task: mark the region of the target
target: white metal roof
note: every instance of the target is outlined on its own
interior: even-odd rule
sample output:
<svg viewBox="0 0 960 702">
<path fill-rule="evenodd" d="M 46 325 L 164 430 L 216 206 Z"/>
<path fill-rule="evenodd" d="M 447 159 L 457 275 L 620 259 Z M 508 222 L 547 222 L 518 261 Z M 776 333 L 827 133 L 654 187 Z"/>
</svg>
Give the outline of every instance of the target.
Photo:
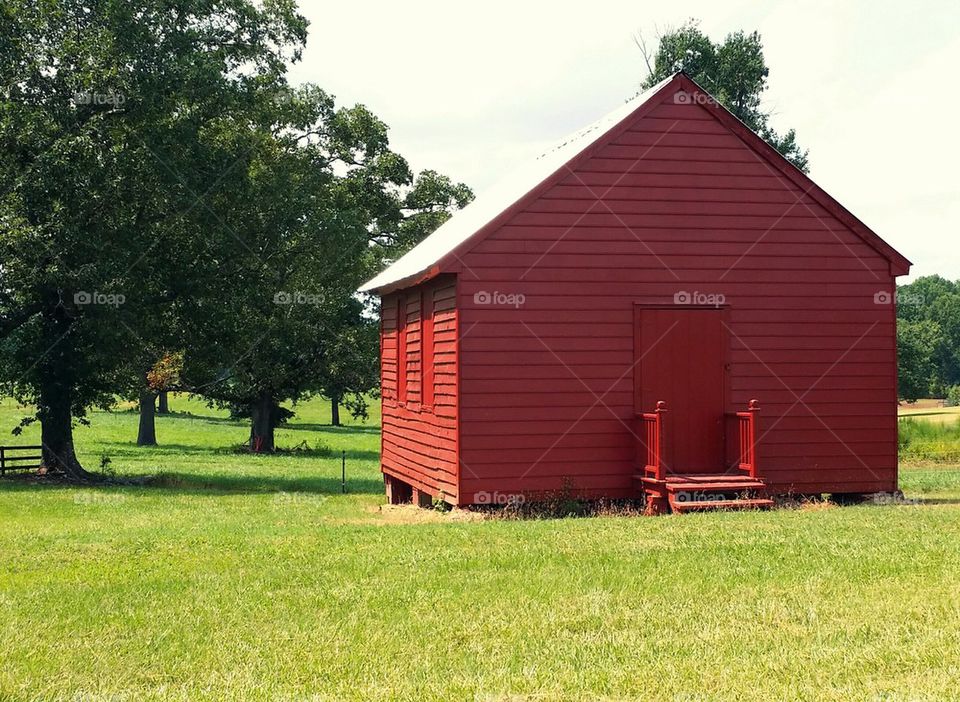
<svg viewBox="0 0 960 702">
<path fill-rule="evenodd" d="M 374 291 L 423 274 L 448 255 L 469 238 L 603 136 L 641 106 L 666 84 L 673 80 L 672 76 L 633 98 L 590 125 L 562 139 L 552 148 L 539 157 L 526 164 L 520 164 L 508 176 L 480 194 L 475 200 L 457 213 L 414 248 L 360 288 L 364 292 Z"/>
</svg>

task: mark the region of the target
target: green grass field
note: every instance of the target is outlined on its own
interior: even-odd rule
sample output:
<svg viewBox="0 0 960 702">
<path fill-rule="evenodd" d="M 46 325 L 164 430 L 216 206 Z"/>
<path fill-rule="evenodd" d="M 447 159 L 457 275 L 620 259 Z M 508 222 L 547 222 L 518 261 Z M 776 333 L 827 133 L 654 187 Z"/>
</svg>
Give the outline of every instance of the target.
<svg viewBox="0 0 960 702">
<path fill-rule="evenodd" d="M 87 467 L 96 468 L 105 454 L 119 476 L 158 477 L 139 486 L 79 489 L 0 480 L 0 700 L 205 700 L 474 699 L 479 700 L 772 699 L 944 700 L 960 697 L 960 472 L 943 466 L 902 470 L 902 486 L 913 503 L 641 518 L 612 517 L 529 521 L 481 520 L 404 508 L 381 509 L 377 423 L 330 429 L 323 403 L 306 403 L 277 439 L 282 446 L 307 445 L 311 451 L 263 458 L 234 452 L 248 430 L 197 402 L 174 398 L 175 415 L 158 419 L 159 448 L 135 448 L 135 413 L 93 413 L 91 426 L 77 429 L 78 449 Z M 0 404 L 0 431 L 13 426 L 21 413 L 9 400 Z M 348 494 L 340 495 L 340 450 L 347 450 Z M 1 443 L 27 443 L 30 435 Z"/>
<path fill-rule="evenodd" d="M 899 408 L 899 414 L 901 421 L 912 420 L 922 421 L 927 423 L 947 425 L 955 425 L 960 423 L 960 407 L 913 408 L 909 406 Z"/>
<path fill-rule="evenodd" d="M 960 465 L 960 407 L 913 408 L 908 406 L 899 409 L 899 451 L 901 462 L 913 466 Z"/>
</svg>

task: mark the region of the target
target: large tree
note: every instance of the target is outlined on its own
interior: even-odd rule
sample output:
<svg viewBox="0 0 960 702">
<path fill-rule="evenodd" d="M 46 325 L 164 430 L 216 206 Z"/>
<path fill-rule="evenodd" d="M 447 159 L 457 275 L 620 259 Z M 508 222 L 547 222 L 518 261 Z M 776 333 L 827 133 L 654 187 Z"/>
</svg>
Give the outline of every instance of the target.
<svg viewBox="0 0 960 702">
<path fill-rule="evenodd" d="M 246 252 L 230 308 L 221 311 L 231 350 L 216 382 L 196 383 L 197 367 L 190 352 L 186 353 L 184 376 L 194 389 L 217 403 L 231 407 L 235 415 L 251 418 L 250 449 L 259 452 L 275 450 L 274 429 L 290 415 L 281 405 L 325 390 L 348 400 L 351 410 L 363 411 L 360 396 L 374 386 L 377 377 L 368 371 L 376 350 L 375 339 L 368 332 L 371 320 L 355 289 L 385 258 L 393 257 L 423 237 L 472 196 L 468 188 L 428 170 L 415 179 L 406 161 L 390 149 L 387 127 L 364 107 L 337 108 L 332 98 L 313 85 L 283 95 L 287 127 L 264 135 L 256 151 L 235 230 Z"/>
<path fill-rule="evenodd" d="M 800 148 L 796 141 L 795 130 L 791 129 L 780 135 L 770 124 L 771 112 L 762 106 L 762 96 L 767 87 L 769 71 L 764 58 L 761 38 L 758 32 L 747 33 L 740 31 L 728 34 L 722 42 L 714 42 L 702 32 L 696 21 L 691 20 L 677 29 L 666 32 L 660 37 L 655 51 L 650 51 L 641 34 L 637 38 L 637 43 L 643 54 L 648 74 L 642 85 L 649 88 L 678 71 L 684 71 L 705 88 L 723 105 L 804 173 L 808 172 L 808 151 Z"/>
<path fill-rule="evenodd" d="M 34 405 L 41 428 L 45 468 L 77 480 L 90 478 L 75 456 L 71 421 L 83 418 L 90 405 L 112 403 L 130 346 L 145 342 L 141 320 L 152 317 L 158 306 L 178 304 L 200 316 L 241 256 L 233 231 L 258 125 L 275 126 L 275 96 L 283 91 L 286 64 L 297 57 L 305 39 L 306 23 L 290 1 L 207 0 L 102 0 L 93 4 L 64 0 L 3 0 L 0 10 L 0 369 L 5 387 L 23 401 Z"/>
</svg>

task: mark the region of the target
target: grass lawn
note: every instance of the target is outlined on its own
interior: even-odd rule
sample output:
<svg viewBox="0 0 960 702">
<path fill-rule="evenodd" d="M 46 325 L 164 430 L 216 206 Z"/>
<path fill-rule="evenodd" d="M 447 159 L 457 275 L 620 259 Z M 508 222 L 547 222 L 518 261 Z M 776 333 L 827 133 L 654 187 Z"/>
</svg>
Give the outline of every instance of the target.
<svg viewBox="0 0 960 702">
<path fill-rule="evenodd" d="M 916 419 L 921 418 L 926 421 L 944 424 L 954 424 L 960 421 L 960 407 L 914 407 L 909 405 L 905 405 L 898 408 L 898 414 L 901 419 L 908 418 L 912 418 Z"/>
<path fill-rule="evenodd" d="M 792 699 L 941 700 L 960 696 L 960 469 L 904 469 L 901 485 L 916 504 L 637 518 L 617 517 L 531 521 L 474 520 L 404 509 L 381 510 L 377 422 L 332 430 L 323 403 L 307 403 L 277 439 L 285 447 L 307 442 L 312 451 L 269 458 L 234 453 L 247 428 L 187 398 L 173 398 L 175 415 L 158 419 L 159 448 L 135 448 L 135 413 L 93 413 L 92 427 L 77 429 L 78 448 L 86 466 L 95 468 L 104 454 L 119 475 L 164 474 L 150 486 L 91 489 L 40 486 L 0 480 L 0 700 L 194 700 L 475 699 L 479 700 L 634 699 Z M 8 401 L 0 404 L 0 431 L 16 424 L 17 408 Z M 348 493 L 339 495 L 341 449 L 347 450 Z M 27 443 L 34 435 L 0 442 Z"/>
<path fill-rule="evenodd" d="M 900 407 L 899 412 L 899 452 L 901 461 L 915 466 L 960 465 L 960 407 L 936 408 L 909 408 Z"/>
</svg>

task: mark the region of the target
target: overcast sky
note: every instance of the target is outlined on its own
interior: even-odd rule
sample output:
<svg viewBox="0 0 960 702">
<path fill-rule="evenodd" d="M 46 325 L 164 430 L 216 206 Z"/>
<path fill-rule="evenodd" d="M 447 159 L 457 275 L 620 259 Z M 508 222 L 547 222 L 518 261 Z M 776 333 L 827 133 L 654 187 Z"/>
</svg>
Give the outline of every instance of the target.
<svg viewBox="0 0 960 702">
<path fill-rule="evenodd" d="M 955 77 L 960 61 L 960 2 L 873 0 L 760 2 L 753 0 L 670 2 L 599 0 L 589 3 L 490 1 L 468 5 L 438 1 L 331 3 L 301 0 L 301 9 L 312 22 L 308 48 L 292 75 L 295 82 L 312 81 L 337 96 L 339 104 L 364 103 L 389 125 L 392 145 L 418 170 L 433 167 L 482 191 L 516 163 L 535 156 L 547 145 L 598 118 L 635 94 L 646 72 L 633 36 L 639 31 L 653 43 L 657 33 L 695 16 L 714 41 L 737 29 L 761 31 L 770 75 L 765 104 L 775 112 L 773 124 L 780 132 L 793 126 L 803 147 L 810 149 L 811 177 L 914 263 L 913 276 L 935 273 L 960 279 L 960 143 L 956 137 L 960 103 Z"/>
</svg>

